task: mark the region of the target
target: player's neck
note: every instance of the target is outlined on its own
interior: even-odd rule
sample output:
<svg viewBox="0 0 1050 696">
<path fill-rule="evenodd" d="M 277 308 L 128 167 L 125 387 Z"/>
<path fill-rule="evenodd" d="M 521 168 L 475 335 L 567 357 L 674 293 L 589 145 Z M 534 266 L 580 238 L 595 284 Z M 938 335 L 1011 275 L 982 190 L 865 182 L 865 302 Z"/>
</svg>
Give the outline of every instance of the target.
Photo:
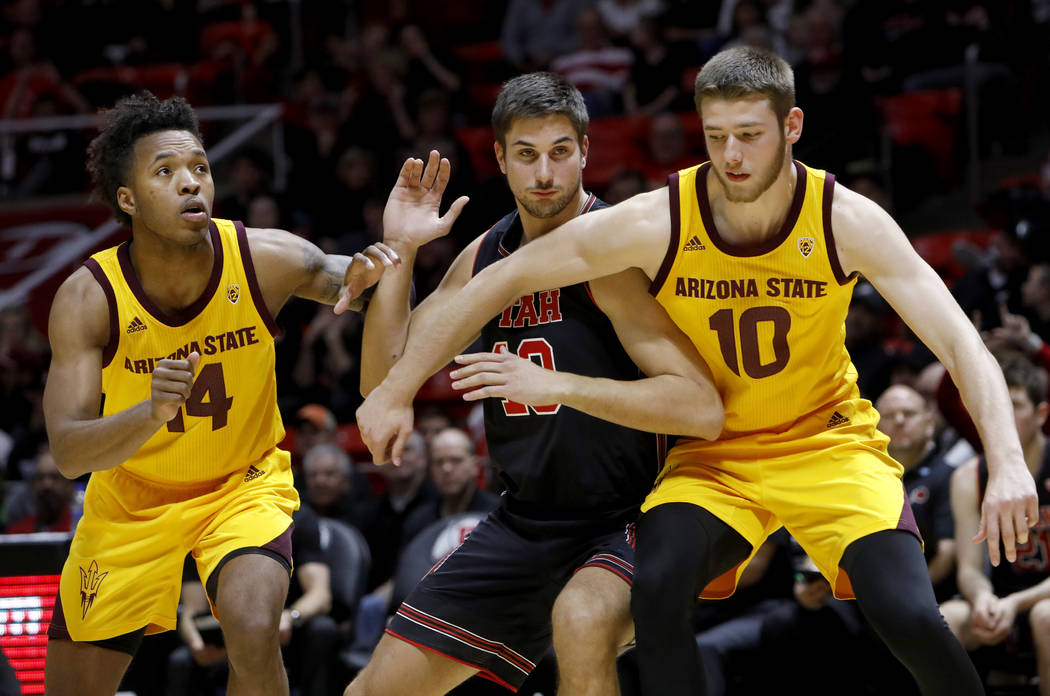
<svg viewBox="0 0 1050 696">
<path fill-rule="evenodd" d="M 519 202 L 518 206 L 519 214 L 523 228 L 522 245 L 534 240 L 579 215 L 589 195 L 581 186 L 571 201 L 557 215 L 547 218 L 538 218 L 527 212 Z"/>
<path fill-rule="evenodd" d="M 210 235 L 205 235 L 200 244 L 185 246 L 175 244 L 147 231 L 138 231 L 134 234 L 130 249 L 130 257 L 134 271 L 146 294 L 157 306 L 166 311 L 178 311 L 191 305 L 202 295 L 211 277 L 215 260 Z"/>
<path fill-rule="evenodd" d="M 708 172 L 708 192 L 711 211 L 720 236 L 733 244 L 758 244 L 776 235 L 783 224 L 791 208 L 797 183 L 797 173 L 791 158 L 787 156 L 783 167 L 774 182 L 755 200 L 748 202 L 735 202 L 729 200 L 713 172 Z"/>
</svg>

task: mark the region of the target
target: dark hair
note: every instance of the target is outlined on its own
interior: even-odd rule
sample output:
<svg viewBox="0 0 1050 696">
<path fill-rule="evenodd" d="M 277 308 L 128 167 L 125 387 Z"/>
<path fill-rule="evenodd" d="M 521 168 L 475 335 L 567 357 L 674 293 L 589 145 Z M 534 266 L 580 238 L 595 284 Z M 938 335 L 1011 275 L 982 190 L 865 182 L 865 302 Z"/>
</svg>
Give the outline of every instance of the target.
<svg viewBox="0 0 1050 696">
<path fill-rule="evenodd" d="M 1030 359 L 1020 352 L 1006 350 L 996 354 L 997 358 L 1003 373 L 1004 379 L 1008 388 L 1023 388 L 1027 394 L 1032 404 L 1036 405 L 1048 401 L 1048 377 L 1046 371 L 1034 364 Z"/>
<path fill-rule="evenodd" d="M 694 100 L 699 114 L 701 102 L 704 98 L 733 99 L 757 95 L 766 96 L 781 125 L 795 103 L 794 75 L 791 66 L 776 54 L 761 48 L 741 46 L 721 51 L 711 58 L 698 73 L 695 81 Z"/>
<path fill-rule="evenodd" d="M 131 225 L 131 217 L 118 206 L 116 193 L 119 187 L 126 185 L 136 142 L 140 139 L 156 132 L 170 130 L 186 131 L 202 142 L 197 116 L 191 106 L 182 98 L 176 96 L 162 102 L 148 92 L 120 99 L 114 107 L 102 113 L 104 121 L 99 133 L 88 146 L 87 168 L 93 181 L 95 197 L 109 205 L 118 221 L 126 225 Z"/>
<path fill-rule="evenodd" d="M 577 88 L 560 76 L 549 72 L 533 72 L 513 78 L 503 85 L 492 112 L 492 126 L 497 141 L 504 147 L 506 135 L 516 119 L 537 118 L 557 114 L 567 116 L 577 134 L 577 139 L 581 144 L 589 124 L 589 118 L 582 96 Z"/>
</svg>

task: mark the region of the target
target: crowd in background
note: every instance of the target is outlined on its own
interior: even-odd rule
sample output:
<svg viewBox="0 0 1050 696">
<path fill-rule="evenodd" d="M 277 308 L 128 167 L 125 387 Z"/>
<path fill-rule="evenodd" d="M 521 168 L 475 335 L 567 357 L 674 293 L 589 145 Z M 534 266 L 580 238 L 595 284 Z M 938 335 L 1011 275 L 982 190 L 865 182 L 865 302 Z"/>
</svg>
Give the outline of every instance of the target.
<svg viewBox="0 0 1050 696">
<path fill-rule="evenodd" d="M 495 2 L 148 0 L 6 0 L 0 7 L 0 120 L 93 112 L 146 85 L 162 97 L 183 93 L 195 106 L 280 103 L 283 150 L 254 141 L 217 164 L 216 216 L 291 230 L 332 251 L 351 253 L 382 237 L 382 208 L 402 160 L 436 149 L 453 162 L 447 201 L 467 193 L 472 199 L 450 236 L 423 247 L 416 261 L 416 299 L 432 291 L 455 254 L 514 205 L 495 165 L 487 119 L 501 81 L 522 71 L 546 69 L 563 74 L 583 91 L 592 119 L 590 164 L 583 184 L 611 203 L 662 185 L 668 173 L 705 159 L 691 91 L 697 67 L 721 48 L 742 43 L 772 48 L 792 62 L 806 130 L 794 154 L 900 214 L 962 183 L 966 76 L 974 80 L 982 158 L 1023 153 L 1047 133 L 1050 4 L 1044 0 L 722 0 L 515 0 Z M 304 695 L 339 693 L 347 677 L 362 666 L 400 596 L 497 501 L 498 487 L 487 471 L 480 414 L 441 388 L 419 402 L 417 427 L 400 468 L 371 466 L 351 432 L 358 390 L 362 317 L 292 300 L 278 318 L 277 386 L 304 505 L 296 517 L 296 573 L 282 630 L 293 688 Z M 698 606 L 694 623 L 714 694 L 764 693 L 832 666 L 843 693 L 909 693 L 910 679 L 874 635 L 852 603 L 838 601 L 785 532 L 761 549 L 733 599 Z M 955 594 L 952 520 L 947 491 L 952 472 L 980 450 L 980 443 L 945 371 L 900 322 L 874 289 L 860 281 L 847 320 L 847 346 L 860 374 L 861 394 L 877 403 L 920 522 L 939 600 Z M 947 259 L 935 264 L 997 355 L 1050 369 L 1050 157 L 1039 174 L 1023 171 L 980 202 L 986 234 L 953 238 Z M 62 479 L 47 449 L 40 403 L 49 347 L 22 306 L 0 310 L 0 528 L 11 533 L 74 528 L 85 482 Z M 179 632 L 147 640 L 125 683 L 140 693 L 209 693 L 224 683 L 221 638 L 207 620 L 207 603 L 188 563 Z M 84 195 L 86 130 L 0 136 L 0 202 Z M 1034 672 L 1031 642 L 1015 641 L 1005 650 L 1027 675 Z M 912 138 L 886 135 L 896 116 L 913 126 L 932 118 L 933 128 Z M 622 662 L 625 694 L 634 682 L 629 652 Z M 278 160 L 288 166 L 287 186 L 279 187 L 273 176 Z M 552 679 L 548 665 L 533 679 L 541 692 Z M 758 655 L 770 663 L 769 671 L 744 668 Z M 222 127 L 205 121 L 205 138 L 221 137 Z M 967 73 L 963 63 L 969 46 L 976 58 Z M 924 230 L 906 229 L 920 247 Z M 495 687 L 467 684 L 461 693 Z M 986 672 L 1004 664 L 989 658 Z"/>
</svg>

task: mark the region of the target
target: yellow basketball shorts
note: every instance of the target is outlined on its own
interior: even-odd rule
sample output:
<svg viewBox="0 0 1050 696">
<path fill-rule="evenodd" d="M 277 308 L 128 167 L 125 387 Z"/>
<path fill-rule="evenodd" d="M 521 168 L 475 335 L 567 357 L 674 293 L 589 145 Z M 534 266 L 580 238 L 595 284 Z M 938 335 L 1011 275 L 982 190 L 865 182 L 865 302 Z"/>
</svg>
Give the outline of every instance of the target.
<svg viewBox="0 0 1050 696">
<path fill-rule="evenodd" d="M 739 533 L 752 545 L 752 556 L 770 534 L 783 525 L 793 535 L 828 580 L 837 598 L 848 599 L 855 597 L 847 574 L 838 567 L 844 551 L 854 541 L 878 531 L 901 529 L 919 535 L 901 479 L 904 468 L 887 454 L 880 440 L 830 443 L 816 436 L 789 456 L 762 459 L 759 453 L 751 461 L 712 461 L 687 447 L 672 449 L 657 485 L 641 506 L 643 512 L 665 503 L 691 503 L 709 511 Z M 712 582 L 700 593 L 703 598 L 716 599 L 730 597 L 749 558 Z"/>
<path fill-rule="evenodd" d="M 178 487 L 152 483 L 117 468 L 92 474 L 85 496 L 84 509 L 62 572 L 59 593 L 68 635 L 75 641 L 100 641 L 147 628 L 147 634 L 175 629 L 185 555 L 192 552 L 203 583 L 229 553 L 245 548 L 262 547 L 283 534 L 291 526 L 292 514 L 299 506 L 287 452 L 275 448 L 260 461 L 205 487 Z"/>
</svg>

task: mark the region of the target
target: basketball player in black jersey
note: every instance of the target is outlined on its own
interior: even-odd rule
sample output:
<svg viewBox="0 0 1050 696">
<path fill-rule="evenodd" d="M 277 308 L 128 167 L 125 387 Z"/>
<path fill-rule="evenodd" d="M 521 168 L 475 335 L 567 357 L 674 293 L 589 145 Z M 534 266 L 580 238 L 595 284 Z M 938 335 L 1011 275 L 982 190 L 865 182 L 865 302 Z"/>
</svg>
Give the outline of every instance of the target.
<svg viewBox="0 0 1050 696">
<path fill-rule="evenodd" d="M 724 413 L 705 366 L 690 343 L 648 293 L 648 280 L 636 268 L 612 277 L 526 295 L 488 322 L 480 333 L 487 352 L 465 356 L 453 377 L 467 400 L 485 399 L 485 427 L 492 462 L 507 491 L 498 510 L 481 523 L 463 544 L 424 579 L 399 608 L 368 665 L 346 690 L 347 695 L 443 694 L 476 673 L 516 691 L 552 641 L 558 658 L 561 696 L 619 694 L 615 668 L 616 652 L 634 636 L 629 607 L 633 565 L 633 519 L 662 462 L 662 432 L 712 438 L 719 434 Z M 518 207 L 469 245 L 454 262 L 437 290 L 410 313 L 409 293 L 414 255 L 421 244 L 445 234 L 467 201 L 459 198 L 442 218 L 437 211 L 451 171 L 448 161 L 431 151 L 427 164 L 411 159 L 406 162 L 384 212 L 384 241 L 399 253 L 404 265 L 377 288 L 365 322 L 361 384 L 365 394 L 378 384 L 402 352 L 412 325 L 421 314 L 441 314 L 445 301 L 484 268 L 569 219 L 605 204 L 582 188 L 582 172 L 588 147 L 586 110 L 579 92 L 561 78 L 545 72 L 515 77 L 504 86 L 493 111 L 496 155 Z"/>
<path fill-rule="evenodd" d="M 963 598 L 951 600 L 941 605 L 941 611 L 950 627 L 967 649 L 1003 645 L 1013 634 L 1020 644 L 1033 647 L 1038 668 L 1040 695 L 1050 694 L 1050 488 L 1050 452 L 1042 428 L 1050 409 L 1047 400 L 1047 374 L 1021 353 L 1004 353 L 999 358 L 1014 410 L 1014 417 L 1028 469 L 1035 479 L 1039 500 L 1039 520 L 1032 529 L 1027 543 L 1018 545 L 1016 560 L 993 566 L 988 574 L 986 548 L 968 542 L 977 532 L 982 502 L 988 482 L 988 464 L 983 456 L 971 460 L 954 471 L 951 482 L 951 505 L 954 518 L 958 561 L 958 586 Z"/>
</svg>

